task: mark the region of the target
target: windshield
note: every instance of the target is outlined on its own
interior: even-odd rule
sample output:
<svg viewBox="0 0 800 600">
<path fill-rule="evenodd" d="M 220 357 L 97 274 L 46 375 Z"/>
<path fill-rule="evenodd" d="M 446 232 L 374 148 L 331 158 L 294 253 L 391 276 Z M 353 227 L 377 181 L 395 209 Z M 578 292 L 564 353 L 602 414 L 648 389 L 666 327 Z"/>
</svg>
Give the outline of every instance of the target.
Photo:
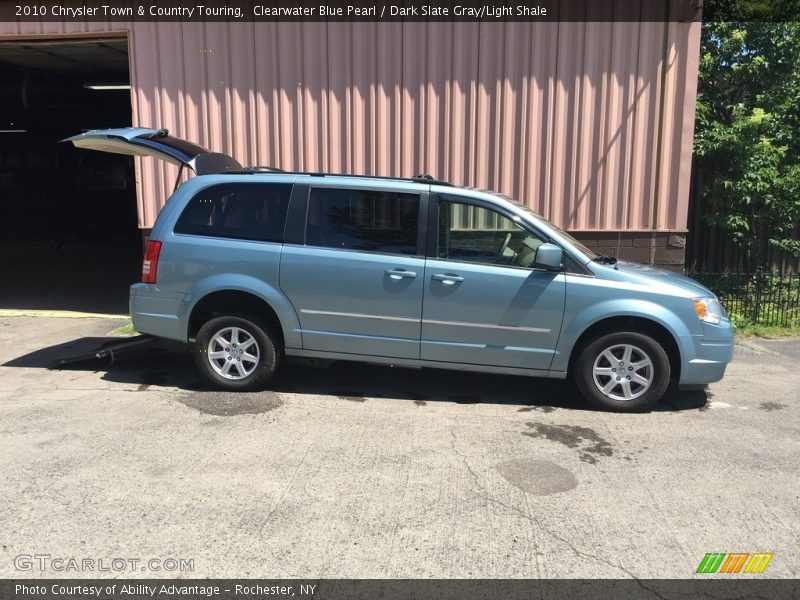
<svg viewBox="0 0 800 600">
<path fill-rule="evenodd" d="M 559 233 L 559 235 L 567 239 L 573 246 L 584 254 L 591 260 L 596 259 L 599 255 L 594 251 L 590 249 L 569 233 L 554 224 L 535 212 L 525 205 L 518 201 L 507 196 L 498 194 L 499 196 L 512 203 L 527 213 L 531 215 L 537 220 L 542 222 Z"/>
</svg>

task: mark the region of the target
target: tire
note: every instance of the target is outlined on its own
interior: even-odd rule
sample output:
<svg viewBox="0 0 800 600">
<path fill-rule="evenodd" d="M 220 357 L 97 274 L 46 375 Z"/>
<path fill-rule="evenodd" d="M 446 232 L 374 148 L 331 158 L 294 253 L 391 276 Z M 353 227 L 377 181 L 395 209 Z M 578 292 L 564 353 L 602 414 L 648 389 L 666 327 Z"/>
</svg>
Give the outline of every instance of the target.
<svg viewBox="0 0 800 600">
<path fill-rule="evenodd" d="M 577 386 L 588 402 L 601 409 L 619 412 L 647 412 L 657 403 L 667 389 L 671 376 L 669 359 L 664 349 L 657 341 L 645 334 L 636 332 L 623 332 L 603 335 L 589 342 L 581 351 L 575 364 L 574 380 Z"/>
<path fill-rule="evenodd" d="M 255 318 L 241 316 L 222 316 L 210 320 L 201 327 L 196 337 L 195 350 L 195 361 L 200 374 L 216 388 L 231 391 L 246 391 L 262 389 L 278 368 L 280 354 L 278 337 L 267 327 Z"/>
</svg>

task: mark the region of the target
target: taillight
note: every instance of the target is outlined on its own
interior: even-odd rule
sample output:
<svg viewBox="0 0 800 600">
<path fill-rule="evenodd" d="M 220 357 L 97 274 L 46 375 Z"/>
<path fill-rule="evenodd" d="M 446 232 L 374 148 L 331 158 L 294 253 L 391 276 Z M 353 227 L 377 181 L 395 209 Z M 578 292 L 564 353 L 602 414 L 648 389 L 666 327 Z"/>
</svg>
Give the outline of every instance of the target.
<svg viewBox="0 0 800 600">
<path fill-rule="evenodd" d="M 162 244 L 160 241 L 148 240 L 145 250 L 142 264 L 141 279 L 142 283 L 151 284 L 155 284 L 156 282 L 159 256 Z"/>
</svg>

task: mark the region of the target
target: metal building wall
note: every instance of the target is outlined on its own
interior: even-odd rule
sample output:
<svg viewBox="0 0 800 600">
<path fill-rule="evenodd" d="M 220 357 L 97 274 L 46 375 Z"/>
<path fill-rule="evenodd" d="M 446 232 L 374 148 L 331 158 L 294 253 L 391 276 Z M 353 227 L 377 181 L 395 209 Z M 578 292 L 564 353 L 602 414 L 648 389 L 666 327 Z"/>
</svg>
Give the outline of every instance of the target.
<svg viewBox="0 0 800 600">
<path fill-rule="evenodd" d="M 230 154 L 244 164 L 270 165 L 291 169 L 407 176 L 423 172 L 464 185 L 493 188 L 518 199 L 569 230 L 686 230 L 700 23 L 571 23 L 146 23 L 0 23 L 0 37 L 129 32 L 134 125 L 165 127 L 177 135 Z M 176 168 L 137 157 L 140 227 L 150 227 L 173 186 Z"/>
</svg>

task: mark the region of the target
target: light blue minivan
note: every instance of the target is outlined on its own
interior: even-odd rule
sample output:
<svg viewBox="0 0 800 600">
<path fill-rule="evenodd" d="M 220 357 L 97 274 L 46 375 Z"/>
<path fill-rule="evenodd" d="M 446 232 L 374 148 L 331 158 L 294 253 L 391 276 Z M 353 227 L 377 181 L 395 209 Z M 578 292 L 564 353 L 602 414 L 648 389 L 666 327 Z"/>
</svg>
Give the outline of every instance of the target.
<svg viewBox="0 0 800 600">
<path fill-rule="evenodd" d="M 648 410 L 661 398 L 671 380 L 685 389 L 721 380 L 734 348 L 730 321 L 712 291 L 682 275 L 598 255 L 518 202 L 492 192 L 454 186 L 428 177 L 392 178 L 289 172 L 268 168 L 244 168 L 233 159 L 169 135 L 166 130 L 129 128 L 87 132 L 69 139 L 75 146 L 110 152 L 157 157 L 194 171 L 198 175 L 179 185 L 157 218 L 145 250 L 141 281 L 130 288 L 130 310 L 136 331 L 193 344 L 198 369 L 215 386 L 229 391 L 263 388 L 285 355 L 566 379 L 570 375 L 586 399 L 598 407 L 626 412 Z"/>
</svg>

